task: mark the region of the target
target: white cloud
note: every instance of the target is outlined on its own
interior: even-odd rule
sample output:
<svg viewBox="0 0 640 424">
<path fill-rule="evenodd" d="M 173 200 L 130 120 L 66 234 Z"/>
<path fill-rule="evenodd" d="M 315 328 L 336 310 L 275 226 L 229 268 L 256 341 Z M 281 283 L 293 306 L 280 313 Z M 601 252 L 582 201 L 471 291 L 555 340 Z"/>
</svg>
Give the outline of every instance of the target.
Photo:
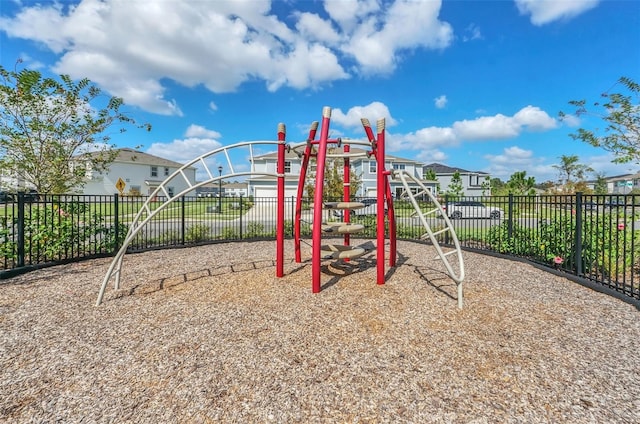
<svg viewBox="0 0 640 424">
<path fill-rule="evenodd" d="M 389 151 L 418 151 L 417 156 L 420 160 L 443 158 L 447 156 L 438 148 L 458 146 L 464 141 L 500 140 L 518 137 L 523 131 L 546 131 L 557 127 L 557 122 L 538 107 L 526 106 L 512 116 L 508 116 L 501 114 L 481 117 L 471 120 L 456 121 L 450 127 L 427 127 L 413 132 L 402 134 L 387 133 L 387 147 Z M 489 156 L 485 158 L 492 162 L 491 169 L 484 170 L 498 176 L 503 176 L 519 166 L 529 164 L 533 161 L 532 152 L 515 147 L 504 149 L 503 155 Z"/>
<path fill-rule="evenodd" d="M 531 15 L 531 20 L 532 24 L 539 26 L 561 19 L 570 19 L 583 13 L 597 6 L 600 0 L 515 0 L 516 5 L 520 13 L 524 15 Z"/>
<path fill-rule="evenodd" d="M 435 162 L 441 163 L 447 161 L 448 157 L 445 153 L 439 150 L 425 150 L 427 151 L 422 151 L 417 155 L 416 160 L 420 161 L 427 164 Z"/>
<path fill-rule="evenodd" d="M 434 99 L 434 103 L 436 108 L 441 109 L 445 108 L 447 104 L 448 100 L 445 94 L 440 96 Z"/>
<path fill-rule="evenodd" d="M 458 138 L 468 140 L 502 139 L 516 137 L 519 133 L 519 127 L 512 117 L 508 117 L 500 114 L 493 116 L 480 117 L 473 120 L 466 120 L 458 121 L 453 124 L 453 128 Z"/>
<path fill-rule="evenodd" d="M 438 19 L 441 6 L 441 1 L 431 1 L 427 2 L 410 0 L 396 0 L 385 10 L 380 13 L 360 17 L 360 23 L 348 37 L 349 43 L 343 47 L 344 51 L 352 55 L 359 64 L 360 71 L 366 74 L 377 73 L 388 73 L 394 70 L 400 58 L 400 54 L 404 51 L 418 48 L 441 49 L 448 47 L 453 42 L 453 30 L 450 24 Z M 346 2 L 335 2 L 342 4 Z"/>
<path fill-rule="evenodd" d="M 166 158 L 181 163 L 186 163 L 198 157 L 221 147 L 223 145 L 216 139 L 221 137 L 220 133 L 192 123 L 187 129 L 185 133 L 185 138 L 181 139 L 176 139 L 169 143 L 154 143 L 148 148 L 146 152 L 156 156 Z M 196 164 L 196 180 L 201 181 L 208 179 L 208 175 L 200 164 Z M 210 170 L 214 170 L 219 164 L 216 158 L 212 157 L 205 160 Z"/>
<path fill-rule="evenodd" d="M 221 138 L 220 133 L 216 131 L 207 129 L 205 127 L 194 124 L 191 124 L 187 129 L 185 133 L 185 137 L 193 137 L 210 139 Z"/>
<path fill-rule="evenodd" d="M 165 78 L 187 87 L 202 85 L 214 93 L 231 92 L 247 81 L 263 81 L 268 90 L 274 91 L 284 87 L 299 89 L 317 89 L 334 81 L 350 78 L 348 71 L 370 74 L 392 72 L 403 53 L 416 49 L 444 49 L 452 43 L 453 31 L 449 24 L 438 19 L 441 1 L 392 0 L 326 1 L 324 5 L 328 18 L 311 13 L 294 10 L 281 19 L 271 12 L 271 0 L 233 1 L 160 1 L 150 2 L 110 0 L 82 0 L 74 6 L 59 2 L 26 5 L 14 17 L 0 17 L 0 29 L 9 36 L 37 41 L 60 57 L 53 70 L 76 78 L 87 77 L 110 93 L 124 98 L 126 103 L 154 113 L 182 116 L 181 106 L 166 91 Z M 304 1 L 292 5 L 305 8 Z"/>
<path fill-rule="evenodd" d="M 537 182 L 542 182 L 550 179 L 554 169 L 551 165 L 544 165 L 545 158 L 535 157 L 532 151 L 523 149 L 517 146 L 512 146 L 503 149 L 502 153 L 497 155 L 488 154 L 483 157 L 490 163 L 483 171 L 490 173 L 492 177 L 496 177 L 506 182 L 515 172 L 526 171 L 527 176 L 535 176 Z"/>
<path fill-rule="evenodd" d="M 518 124 L 521 127 L 525 127 L 532 131 L 543 131 L 552 129 L 557 127 L 558 125 L 557 121 L 539 108 L 529 105 L 516 113 L 513 117 L 514 122 Z"/>
<path fill-rule="evenodd" d="M 385 123 L 387 128 L 396 125 L 397 121 L 392 116 L 387 106 L 380 102 L 373 102 L 365 106 L 356 106 L 349 109 L 346 114 L 339 108 L 332 110 L 332 121 L 345 127 L 361 127 L 361 118 L 368 118 L 375 132 L 375 126 L 378 119 L 385 118 Z"/>
<path fill-rule="evenodd" d="M 580 126 L 581 122 L 581 120 L 578 116 L 571 114 L 566 114 L 561 119 L 562 123 L 570 127 L 574 128 Z"/>
<path fill-rule="evenodd" d="M 466 28 L 465 29 L 464 34 L 462 37 L 463 42 L 466 42 L 474 40 L 483 39 L 482 33 L 477 25 L 472 23 Z"/>
<path fill-rule="evenodd" d="M 189 138 L 173 140 L 171 143 L 154 143 L 147 149 L 147 153 L 172 160 L 177 162 L 184 163 L 188 162 L 206 153 L 221 147 L 221 143 L 213 139 L 193 137 L 187 137 Z"/>
<path fill-rule="evenodd" d="M 614 154 L 608 153 L 601 155 L 594 155 L 583 158 L 581 158 L 580 162 L 589 166 L 597 173 L 602 173 L 608 176 L 613 176 L 617 175 L 630 174 L 640 172 L 640 165 L 632 163 L 625 163 L 621 164 L 612 162 L 615 158 Z"/>
<path fill-rule="evenodd" d="M 559 164 L 558 157 L 536 157 L 531 150 L 523 149 L 517 146 L 512 146 L 503 149 L 501 153 L 496 155 L 488 154 L 483 157 L 490 163 L 483 171 L 488 172 L 494 177 L 500 178 L 506 182 L 515 172 L 526 171 L 528 176 L 534 176 L 537 182 L 554 181 L 558 181 L 558 170 L 553 166 Z M 614 156 L 609 153 L 601 155 L 596 155 L 580 157 L 579 162 L 589 166 L 596 172 L 586 177 L 589 179 L 595 178 L 596 173 L 601 173 L 605 175 L 610 176 L 634 173 L 640 171 L 637 165 L 631 164 L 617 164 L 612 162 Z"/>
<path fill-rule="evenodd" d="M 462 140 L 474 140 L 503 139 L 515 137 L 526 130 L 533 131 L 546 131 L 557 127 L 557 121 L 539 108 L 532 106 L 527 106 L 519 111 L 511 117 L 500 114 L 493 116 L 480 117 L 473 120 L 466 120 L 458 121 L 453 124 L 453 129 L 457 137 Z"/>
<path fill-rule="evenodd" d="M 378 0 L 365 0 L 337 1 L 325 0 L 324 5 L 325 10 L 331 18 L 341 27 L 344 32 L 349 33 L 366 17 L 379 12 L 381 8 Z"/>
<path fill-rule="evenodd" d="M 423 128 L 415 132 L 404 134 L 396 134 L 388 138 L 388 148 L 390 151 L 409 150 L 413 150 L 428 151 L 440 146 L 454 146 L 458 145 L 458 141 L 451 127 L 429 127 Z"/>
<path fill-rule="evenodd" d="M 305 39 L 313 41 L 324 42 L 330 45 L 335 45 L 340 42 L 342 38 L 338 32 L 333 27 L 331 21 L 325 20 L 316 14 L 312 13 L 299 13 L 296 28 L 298 31 Z"/>
<path fill-rule="evenodd" d="M 215 102 L 211 101 L 209 104 L 209 109 L 212 111 L 217 111 L 218 109 L 218 107 Z"/>
</svg>

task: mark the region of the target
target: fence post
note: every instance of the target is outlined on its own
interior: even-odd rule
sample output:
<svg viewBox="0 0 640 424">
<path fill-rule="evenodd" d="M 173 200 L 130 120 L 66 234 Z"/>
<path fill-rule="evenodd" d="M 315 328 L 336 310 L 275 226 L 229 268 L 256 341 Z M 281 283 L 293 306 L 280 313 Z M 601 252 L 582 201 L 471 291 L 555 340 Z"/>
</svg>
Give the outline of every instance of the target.
<svg viewBox="0 0 640 424">
<path fill-rule="evenodd" d="M 25 214 L 24 207 L 25 209 L 25 204 L 24 193 L 20 192 L 17 195 L 18 204 L 17 231 L 17 268 L 25 266 L 25 230 L 24 226 Z"/>
<path fill-rule="evenodd" d="M 115 255 L 118 251 L 120 247 L 120 242 L 119 219 L 119 197 L 118 193 L 114 193 L 114 218 L 115 238 L 115 242 L 113 254 Z"/>
<path fill-rule="evenodd" d="M 239 230 L 240 240 L 244 239 L 243 238 L 243 198 L 242 194 L 240 194 L 239 207 L 240 216 L 239 217 L 239 222 L 240 228 Z"/>
<path fill-rule="evenodd" d="M 182 196 L 181 199 L 181 245 L 184 246 L 185 244 L 185 227 L 186 223 L 185 212 L 185 196 Z"/>
<path fill-rule="evenodd" d="M 507 223 L 508 229 L 508 237 L 510 240 L 513 236 L 513 217 L 514 201 L 514 197 L 512 193 L 509 193 L 508 198 L 508 219 Z"/>
<path fill-rule="evenodd" d="M 576 192 L 576 205 L 575 214 L 576 218 L 575 233 L 575 255 L 574 259 L 575 265 L 575 271 L 577 276 L 581 276 L 583 272 L 582 267 L 582 230 L 583 224 L 582 213 L 583 205 L 582 192 Z"/>
</svg>

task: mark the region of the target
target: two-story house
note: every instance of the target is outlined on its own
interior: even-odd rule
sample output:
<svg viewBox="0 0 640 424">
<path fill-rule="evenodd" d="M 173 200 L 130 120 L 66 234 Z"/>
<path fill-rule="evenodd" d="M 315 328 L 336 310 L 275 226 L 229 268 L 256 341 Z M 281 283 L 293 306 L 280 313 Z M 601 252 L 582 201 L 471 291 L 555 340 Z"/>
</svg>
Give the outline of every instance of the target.
<svg viewBox="0 0 640 424">
<path fill-rule="evenodd" d="M 490 187 L 488 183 L 490 178 L 488 173 L 476 171 L 469 171 L 464 169 L 452 167 L 438 163 L 431 163 L 422 167 L 425 174 L 429 169 L 433 170 L 437 177 L 437 182 L 439 186 L 439 191 L 442 193 L 446 192 L 449 187 L 456 172 L 460 175 L 463 191 L 462 196 L 477 196 L 490 195 Z"/>
<path fill-rule="evenodd" d="M 612 194 L 616 194 L 623 195 L 631 193 L 632 190 L 640 188 L 640 172 L 635 174 L 627 174 L 610 177 L 606 179 L 607 189 L 607 193 Z"/>
<path fill-rule="evenodd" d="M 117 149 L 117 157 L 108 167 L 107 171 L 101 172 L 94 170 L 87 170 L 87 180 L 85 185 L 81 190 L 83 194 L 100 195 L 109 195 L 119 193 L 116 184 L 120 178 L 125 183 L 123 193 L 127 195 L 149 195 L 169 176 L 183 165 L 183 164 L 128 148 Z M 182 178 L 176 178 L 174 183 L 166 188 L 170 196 L 176 194 L 189 187 L 186 181 Z M 185 175 L 192 185 L 196 183 L 196 167 L 190 167 L 185 170 Z M 188 195 L 195 195 L 194 191 Z"/>
<path fill-rule="evenodd" d="M 377 163 L 374 157 L 367 157 L 364 150 L 354 147 L 349 152 L 356 157 L 350 158 L 350 166 L 362 183 L 358 191 L 354 195 L 358 197 L 377 197 Z M 414 176 L 429 189 L 435 190 L 436 181 L 428 181 L 423 178 L 424 172 L 422 164 L 413 160 L 387 155 L 385 159 L 385 169 L 404 170 Z M 285 159 L 285 196 L 288 197 L 296 195 L 302 163 L 302 159 L 293 151 L 287 153 Z M 249 194 L 258 197 L 276 197 L 276 181 L 275 177 L 257 176 L 248 179 L 248 188 Z M 276 152 L 255 157 L 252 166 L 252 172 L 258 172 L 276 173 L 277 159 Z M 392 194 L 397 197 L 404 189 L 402 183 L 399 178 L 391 178 L 390 183 Z M 315 159 L 311 159 L 306 175 L 314 176 L 316 169 Z M 420 191 L 417 184 L 409 182 L 412 192 Z M 330 155 L 340 156 L 342 149 L 332 149 Z"/>
</svg>

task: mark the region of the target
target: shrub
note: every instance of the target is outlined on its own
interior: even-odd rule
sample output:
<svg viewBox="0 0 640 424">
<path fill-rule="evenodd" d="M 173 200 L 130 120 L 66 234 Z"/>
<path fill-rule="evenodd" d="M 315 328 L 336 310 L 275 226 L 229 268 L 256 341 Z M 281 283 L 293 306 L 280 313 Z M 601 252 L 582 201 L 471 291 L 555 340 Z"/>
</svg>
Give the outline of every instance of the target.
<svg viewBox="0 0 640 424">
<path fill-rule="evenodd" d="M 196 224 L 187 228 L 185 235 L 185 241 L 192 243 L 196 243 L 206 241 L 210 239 L 211 233 L 211 228 L 204 224 Z"/>
</svg>

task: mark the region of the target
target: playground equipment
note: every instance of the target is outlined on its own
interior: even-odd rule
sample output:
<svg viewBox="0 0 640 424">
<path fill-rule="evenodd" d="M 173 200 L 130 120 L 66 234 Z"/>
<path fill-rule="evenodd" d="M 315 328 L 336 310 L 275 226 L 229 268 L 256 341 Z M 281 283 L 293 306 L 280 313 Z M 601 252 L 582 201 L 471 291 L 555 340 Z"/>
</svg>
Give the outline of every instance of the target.
<svg viewBox="0 0 640 424">
<path fill-rule="evenodd" d="M 358 156 L 374 157 L 377 165 L 376 169 L 377 223 L 376 228 L 377 284 L 385 284 L 385 224 L 388 223 L 390 251 L 389 266 L 396 266 L 396 235 L 394 213 L 389 181 L 390 172 L 385 169 L 385 119 L 380 119 L 377 123 L 377 139 L 374 135 L 368 120 L 362 118 L 362 123 L 369 142 L 328 138 L 332 108 L 324 107 L 322 114 L 320 138 L 315 140 L 319 122 L 314 121 L 311 125 L 308 139 L 299 155 L 302 159 L 302 163 L 298 186 L 294 225 L 295 253 L 295 262 L 301 262 L 301 219 L 303 194 L 308 168 L 311 158 L 316 158 L 316 167 L 312 235 L 312 290 L 315 294 L 321 291 L 321 262 L 323 258 L 342 259 L 357 259 L 366 253 L 365 249 L 350 245 L 350 235 L 361 231 L 365 228 L 361 225 L 350 224 L 350 210 L 365 207 L 363 203 L 351 201 L 350 184 L 350 158 Z M 323 198 L 325 167 L 327 158 L 339 158 L 344 160 L 343 167 L 344 172 L 343 195 L 343 202 L 324 202 Z M 323 223 L 323 210 L 343 210 L 343 222 L 331 224 Z M 343 235 L 343 245 L 322 244 L 322 233 L 333 234 L 337 232 Z M 350 148 L 352 144 L 362 145 L 368 148 L 364 153 L 352 153 Z M 329 153 L 329 146 L 341 147 L 343 152 Z"/>
<path fill-rule="evenodd" d="M 464 278 L 464 266 L 459 243 L 451 222 L 434 196 L 418 179 L 404 172 L 399 173 L 385 169 L 385 119 L 377 120 L 377 132 L 375 136 L 367 118 L 361 121 L 368 141 L 329 139 L 331 108 L 325 106 L 323 110 L 320 138 L 315 140 L 318 127 L 318 121 L 312 123 L 307 141 L 293 146 L 285 144 L 286 128 L 281 122 L 278 126 L 278 141 L 262 141 L 244 142 L 219 148 L 198 157 L 187 163 L 164 180 L 149 196 L 130 224 L 127 234 L 112 261 L 103 280 L 96 303 L 101 305 L 108 282 L 113 278 L 115 290 L 119 288 L 123 259 L 128 247 L 145 225 L 175 201 L 199 187 L 223 179 L 250 176 L 275 176 L 277 191 L 276 230 L 276 277 L 284 276 L 284 200 L 285 150 L 293 150 L 303 159 L 297 192 L 294 229 L 295 261 L 301 263 L 301 227 L 302 199 L 308 166 L 311 159 L 316 158 L 316 168 L 312 236 L 312 291 L 317 294 L 321 289 L 321 260 L 328 259 L 356 260 L 367 252 L 364 248 L 350 245 L 350 235 L 364 230 L 364 226 L 350 222 L 350 210 L 365 207 L 363 203 L 350 201 L 350 159 L 364 154 L 350 152 L 353 144 L 367 147 L 366 156 L 375 158 L 377 167 L 376 194 L 377 198 L 376 251 L 377 284 L 385 284 L 385 225 L 388 224 L 389 246 L 389 267 L 396 266 L 396 223 L 389 179 L 397 174 L 405 187 L 404 193 L 409 198 L 439 257 L 444 263 L 448 274 L 457 284 L 459 309 L 463 304 L 462 282 Z M 277 149 L 277 160 L 276 173 L 262 172 L 235 172 L 228 152 L 248 147 L 251 163 L 254 163 L 253 147 L 261 145 L 275 145 Z M 324 173 L 327 158 L 340 158 L 344 160 L 343 202 L 323 202 Z M 185 169 L 197 165 L 201 166 L 209 178 L 193 185 L 185 175 Z M 206 160 L 221 156 L 225 159 L 229 173 L 216 177 Z M 345 212 L 343 222 L 323 222 L 323 210 L 341 210 Z M 424 213 L 414 197 L 421 194 L 427 195 L 436 207 Z M 322 244 L 322 233 L 327 234 L 339 234 L 343 236 L 343 245 Z M 427 220 L 430 216 L 443 218 L 445 228 L 433 233 Z M 441 248 L 437 237 L 444 233 L 453 244 L 453 250 L 446 252 Z M 167 187 L 174 186 L 176 181 L 187 184 L 185 189 L 171 197 Z M 409 178 L 422 188 L 422 192 L 413 194 L 408 185 Z M 328 146 L 342 147 L 342 151 L 337 153 L 329 152 Z M 449 260 L 455 254 L 456 263 Z"/>
</svg>

